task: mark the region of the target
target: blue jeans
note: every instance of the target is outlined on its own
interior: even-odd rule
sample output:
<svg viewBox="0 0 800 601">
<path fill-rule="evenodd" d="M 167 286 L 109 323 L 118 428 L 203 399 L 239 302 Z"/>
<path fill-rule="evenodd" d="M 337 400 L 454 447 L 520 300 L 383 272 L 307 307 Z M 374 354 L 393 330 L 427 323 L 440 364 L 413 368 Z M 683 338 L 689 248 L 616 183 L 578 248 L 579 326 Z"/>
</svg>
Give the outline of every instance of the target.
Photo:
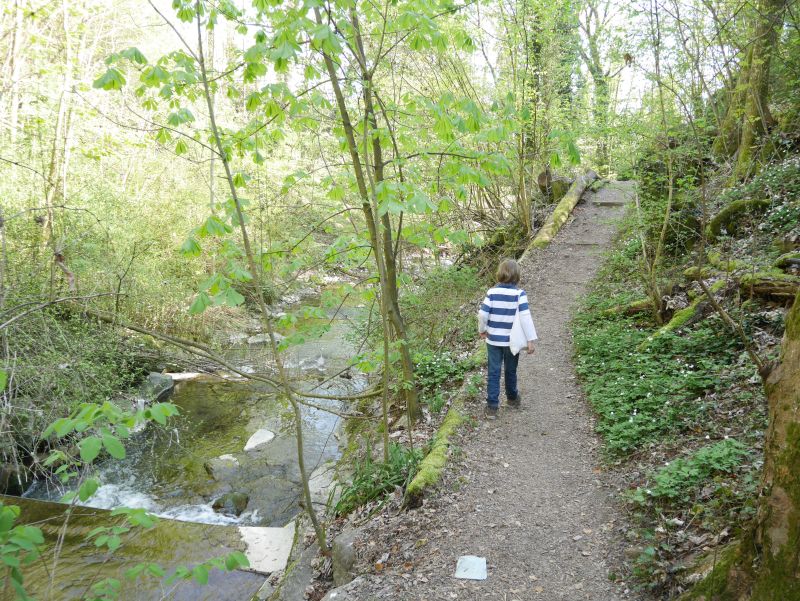
<svg viewBox="0 0 800 601">
<path fill-rule="evenodd" d="M 501 368 L 505 364 L 504 376 L 506 395 L 508 400 L 515 400 L 518 398 L 517 379 L 517 367 L 519 358 L 519 354 L 513 355 L 509 347 L 503 347 L 487 344 L 488 364 L 487 403 L 489 407 L 495 408 L 499 407 L 500 380 Z"/>
</svg>

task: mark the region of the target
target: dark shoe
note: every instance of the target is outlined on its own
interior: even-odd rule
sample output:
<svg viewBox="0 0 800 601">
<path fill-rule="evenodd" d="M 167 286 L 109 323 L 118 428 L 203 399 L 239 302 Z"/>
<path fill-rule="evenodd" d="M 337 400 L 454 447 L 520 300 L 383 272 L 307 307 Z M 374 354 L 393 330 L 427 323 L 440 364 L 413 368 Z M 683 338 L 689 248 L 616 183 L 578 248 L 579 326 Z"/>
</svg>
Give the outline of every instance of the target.
<svg viewBox="0 0 800 601">
<path fill-rule="evenodd" d="M 509 407 L 517 409 L 521 407 L 521 396 L 519 395 L 515 398 L 509 398 L 507 399 L 507 403 Z"/>
<path fill-rule="evenodd" d="M 499 410 L 497 407 L 493 407 L 487 406 L 485 410 L 485 416 L 487 420 L 496 420 L 499 412 Z"/>
</svg>

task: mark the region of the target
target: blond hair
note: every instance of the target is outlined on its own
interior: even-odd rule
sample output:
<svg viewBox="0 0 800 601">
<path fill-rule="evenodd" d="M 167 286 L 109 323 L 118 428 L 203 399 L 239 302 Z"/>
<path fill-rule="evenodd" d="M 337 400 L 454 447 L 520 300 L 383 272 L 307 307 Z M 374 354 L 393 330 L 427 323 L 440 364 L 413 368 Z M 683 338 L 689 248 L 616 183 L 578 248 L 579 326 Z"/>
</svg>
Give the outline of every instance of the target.
<svg viewBox="0 0 800 601">
<path fill-rule="evenodd" d="M 499 264 L 496 275 L 496 281 L 500 283 L 517 285 L 520 280 L 520 271 L 517 262 L 513 259 L 504 259 Z"/>
</svg>

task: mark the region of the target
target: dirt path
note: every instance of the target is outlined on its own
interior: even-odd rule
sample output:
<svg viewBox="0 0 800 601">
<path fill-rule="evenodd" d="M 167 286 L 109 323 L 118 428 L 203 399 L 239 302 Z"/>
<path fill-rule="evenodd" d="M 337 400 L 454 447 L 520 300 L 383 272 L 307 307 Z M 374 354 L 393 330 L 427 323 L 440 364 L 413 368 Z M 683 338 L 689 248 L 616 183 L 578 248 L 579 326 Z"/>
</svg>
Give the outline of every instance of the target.
<svg viewBox="0 0 800 601">
<path fill-rule="evenodd" d="M 421 509 L 374 520 L 368 527 L 370 536 L 358 544 L 360 555 L 375 565 L 369 549 L 390 550 L 379 573 L 366 574 L 353 585 L 352 599 L 445 600 L 568 600 L 614 601 L 625 597 L 624 588 L 609 581 L 614 546 L 616 492 L 606 484 L 598 465 L 599 444 L 593 432 L 592 416 L 584 401 L 572 367 L 568 323 L 573 306 L 599 268 L 603 252 L 609 247 L 623 209 L 617 205 L 630 197 L 631 187 L 618 182 L 589 195 L 550 247 L 523 265 L 523 286 L 528 293 L 540 340 L 535 355 L 522 357 L 519 368 L 523 409 L 519 412 L 503 406 L 498 421 L 484 421 L 479 403 L 468 407 L 478 424 L 455 443 L 462 449 L 444 477 L 443 492 L 431 496 Z M 459 555 L 486 556 L 489 578 L 483 582 L 456 580 L 452 575 Z"/>
</svg>

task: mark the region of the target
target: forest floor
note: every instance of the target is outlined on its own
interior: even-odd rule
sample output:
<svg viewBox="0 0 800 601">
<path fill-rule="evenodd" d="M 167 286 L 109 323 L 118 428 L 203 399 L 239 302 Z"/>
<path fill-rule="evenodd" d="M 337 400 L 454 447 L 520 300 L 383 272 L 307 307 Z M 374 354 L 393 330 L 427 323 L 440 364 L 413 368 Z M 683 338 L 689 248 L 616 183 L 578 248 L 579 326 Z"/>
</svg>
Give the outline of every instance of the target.
<svg viewBox="0 0 800 601">
<path fill-rule="evenodd" d="M 551 245 L 522 262 L 523 278 L 521 285 L 528 293 L 539 337 L 534 355 L 521 357 L 519 370 L 522 410 L 503 406 L 496 422 L 483 418 L 483 400 L 467 404 L 473 419 L 454 440 L 453 456 L 438 490 L 430 493 L 421 509 L 400 511 L 398 496 L 387 509 L 362 526 L 362 536 L 354 543 L 359 559 L 356 572 L 362 574 L 335 598 L 419 600 L 580 600 L 605 601 L 636 597 L 613 572 L 622 562 L 622 534 L 626 529 L 620 508 L 615 506 L 618 492 L 613 473 L 605 472 L 601 464 L 600 443 L 594 431 L 594 416 L 584 399 L 573 368 L 569 323 L 572 310 L 599 268 L 617 230 L 617 223 L 633 193 L 632 184 L 614 183 L 588 194 Z M 453 576 L 460 555 L 475 555 L 487 558 L 488 578 L 484 581 L 457 580 Z"/>
</svg>

